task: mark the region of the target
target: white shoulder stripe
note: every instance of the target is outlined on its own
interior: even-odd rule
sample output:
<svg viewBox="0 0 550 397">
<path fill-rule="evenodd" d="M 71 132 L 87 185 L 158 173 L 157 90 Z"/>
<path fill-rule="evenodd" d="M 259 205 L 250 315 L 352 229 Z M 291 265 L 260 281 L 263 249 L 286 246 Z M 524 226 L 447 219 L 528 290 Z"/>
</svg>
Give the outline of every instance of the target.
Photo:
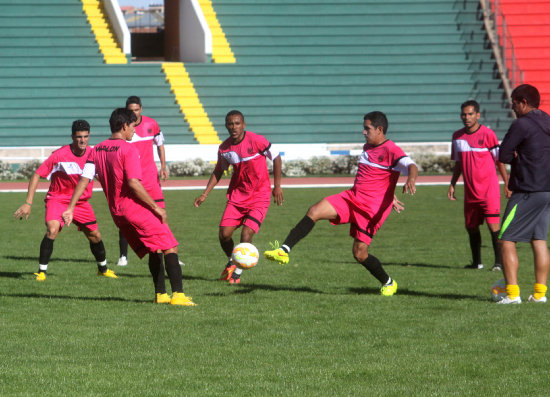
<svg viewBox="0 0 550 397">
<path fill-rule="evenodd" d="M 82 174 L 82 170 L 79 165 L 75 162 L 60 162 L 56 164 L 55 165 L 46 179 L 50 180 L 52 175 L 57 172 L 63 172 L 68 175 L 80 175 Z"/>
<path fill-rule="evenodd" d="M 259 153 L 257 153 L 251 156 L 247 157 L 240 157 L 239 154 L 233 151 L 229 151 L 231 152 L 225 152 L 221 154 L 223 158 L 227 160 L 230 164 L 237 164 L 242 162 L 246 162 L 254 159 L 262 155 Z"/>
<path fill-rule="evenodd" d="M 460 140 L 460 139 L 454 141 L 455 148 L 455 152 L 457 153 L 462 152 L 488 152 L 490 148 L 477 148 L 471 147 L 469 143 L 465 140 Z"/>
</svg>

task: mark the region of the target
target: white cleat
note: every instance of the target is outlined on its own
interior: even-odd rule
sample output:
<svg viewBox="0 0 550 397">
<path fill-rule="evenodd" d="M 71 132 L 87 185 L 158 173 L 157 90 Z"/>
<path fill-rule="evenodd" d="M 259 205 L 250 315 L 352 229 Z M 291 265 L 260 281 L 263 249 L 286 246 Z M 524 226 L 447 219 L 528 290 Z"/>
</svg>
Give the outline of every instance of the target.
<svg viewBox="0 0 550 397">
<path fill-rule="evenodd" d="M 513 299 L 509 298 L 509 296 L 507 296 L 502 299 L 499 301 L 495 303 L 500 304 L 521 304 L 522 302 L 521 297 L 519 297 L 519 296 Z"/>
<path fill-rule="evenodd" d="M 539 299 L 534 298 L 533 294 L 532 296 L 531 294 L 528 299 L 529 302 L 542 303 L 546 303 L 547 301 L 547 297 L 545 296 Z"/>
<path fill-rule="evenodd" d="M 128 265 L 128 261 L 126 256 L 121 256 L 118 261 L 117 264 L 117 266 L 126 266 Z"/>
</svg>

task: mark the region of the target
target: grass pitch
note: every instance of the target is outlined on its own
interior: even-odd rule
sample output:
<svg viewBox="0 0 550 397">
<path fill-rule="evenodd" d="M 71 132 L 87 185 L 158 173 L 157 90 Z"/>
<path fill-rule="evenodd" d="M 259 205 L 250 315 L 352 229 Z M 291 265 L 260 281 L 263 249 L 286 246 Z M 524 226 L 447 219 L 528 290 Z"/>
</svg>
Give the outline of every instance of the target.
<svg viewBox="0 0 550 397">
<path fill-rule="evenodd" d="M 131 253 L 127 268 L 117 268 L 118 244 L 116 230 L 110 218 L 102 192 L 92 198 L 107 251 L 108 261 L 120 277 L 116 280 L 99 278 L 85 237 L 73 226 L 62 232 L 56 241 L 46 283 L 34 281 L 40 240 L 44 236 L 42 194 L 37 194 L 30 221 L 16 221 L 10 217 L 26 196 L 21 193 L 0 194 L 3 233 L 0 274 L 0 395 L 139 395 L 146 396 L 241 395 L 379 395 L 412 396 L 447 395 L 547 395 L 550 391 L 548 372 L 550 343 L 548 305 L 526 303 L 503 307 L 490 302 L 490 286 L 502 276 L 486 270 L 463 270 L 470 258 L 467 236 L 463 226 L 462 203 L 446 200 L 446 187 L 419 187 L 415 197 L 405 196 L 406 212 L 392 215 L 372 242 L 370 251 L 381 260 L 389 274 L 399 282 L 398 295 L 388 298 L 379 296 L 377 281 L 353 260 L 347 226 L 332 226 L 323 221 L 291 252 L 291 263 L 284 267 L 261 259 L 257 267 L 244 272 L 241 285 L 233 286 L 217 280 L 226 260 L 217 242 L 217 227 L 225 202 L 224 192 L 216 189 L 199 210 L 191 205 L 197 191 L 167 191 L 166 198 L 170 225 L 180 244 L 185 290 L 199 306 L 190 308 L 153 305 L 153 284 L 146 263 Z M 255 242 L 260 251 L 267 249 L 269 240 L 282 239 L 315 201 L 342 189 L 286 189 L 284 207 L 272 206 Z M 524 301 L 533 290 L 532 256 L 528 245 L 520 245 L 520 285 Z M 489 234 L 483 226 L 483 260 L 489 269 L 493 260 Z"/>
</svg>

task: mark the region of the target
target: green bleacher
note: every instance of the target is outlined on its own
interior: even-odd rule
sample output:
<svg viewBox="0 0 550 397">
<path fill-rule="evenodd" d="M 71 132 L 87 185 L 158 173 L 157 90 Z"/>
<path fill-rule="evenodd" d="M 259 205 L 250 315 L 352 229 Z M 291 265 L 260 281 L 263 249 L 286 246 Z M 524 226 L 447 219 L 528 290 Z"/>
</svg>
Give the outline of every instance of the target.
<svg viewBox="0 0 550 397">
<path fill-rule="evenodd" d="M 0 146 L 56 146 L 68 143 L 72 120 L 83 118 L 90 122 L 92 128 L 91 143 L 95 144 L 110 135 L 108 120 L 113 108 L 124 106 L 126 97 L 134 94 L 143 98 L 144 114 L 156 118 L 169 144 L 197 144 L 182 115 L 159 64 L 106 65 L 103 61 L 103 57 L 82 9 L 82 3 L 78 0 L 0 0 L 0 88 Z"/>
<path fill-rule="evenodd" d="M 185 64 L 202 102 L 221 138 L 225 136 L 224 117 L 228 110 L 236 108 L 244 112 L 249 129 L 266 135 L 274 143 L 346 143 L 362 141 L 362 115 L 373 110 L 386 111 L 390 122 L 389 137 L 400 142 L 448 141 L 453 131 L 461 127 L 459 104 L 468 99 L 477 99 L 482 105 L 483 123 L 490 126 L 502 137 L 511 122 L 510 113 L 483 26 L 478 1 L 470 0 L 375 0 L 330 1 L 326 0 L 213 0 L 214 8 L 237 60 L 237 64 Z"/>
</svg>

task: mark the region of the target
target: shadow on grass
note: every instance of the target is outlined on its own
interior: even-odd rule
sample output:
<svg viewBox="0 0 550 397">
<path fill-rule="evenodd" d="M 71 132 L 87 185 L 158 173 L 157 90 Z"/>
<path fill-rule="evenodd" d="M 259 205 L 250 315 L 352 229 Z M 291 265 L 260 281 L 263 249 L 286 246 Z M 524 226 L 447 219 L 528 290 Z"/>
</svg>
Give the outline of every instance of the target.
<svg viewBox="0 0 550 397">
<path fill-rule="evenodd" d="M 464 299 L 479 301 L 485 301 L 489 300 L 485 297 L 474 295 L 455 294 L 449 293 L 432 293 L 416 291 L 412 291 L 405 288 L 403 289 L 398 289 L 397 294 L 399 296 L 404 295 L 408 296 L 433 298 L 455 300 L 466 300 Z M 350 288 L 349 291 L 356 294 L 379 294 L 381 290 L 374 288 L 362 287 L 360 288 Z"/>
<path fill-rule="evenodd" d="M 127 299 L 120 297 L 95 297 L 75 296 L 63 295 L 41 294 L 36 293 L 22 294 L 12 294 L 0 293 L 0 296 L 4 297 L 25 298 L 52 299 L 76 300 L 89 301 L 107 301 L 122 302 L 145 303 L 152 303 L 152 299 L 142 300 L 144 299 Z"/>
<path fill-rule="evenodd" d="M 70 258 L 56 257 L 52 257 L 50 261 L 50 265 L 56 262 L 63 262 L 86 263 L 95 263 L 95 259 L 91 258 L 92 259 L 80 259 Z M 32 256 L 20 256 L 6 255 L 2 257 L 9 260 L 31 261 L 34 263 L 38 262 L 38 255 Z"/>
<path fill-rule="evenodd" d="M 410 263 L 406 262 L 402 263 L 388 262 L 390 263 L 382 263 L 383 266 L 392 266 L 413 267 L 421 267 L 428 268 L 447 269 L 464 269 L 455 266 L 445 265 L 428 264 L 424 263 Z"/>
<path fill-rule="evenodd" d="M 326 292 L 308 287 L 297 287 L 281 286 L 262 284 L 257 284 L 253 283 L 251 284 L 245 284 L 231 285 L 231 287 L 235 288 L 235 293 L 239 294 L 243 294 L 250 293 L 256 290 L 273 291 L 280 291 L 301 292 L 319 294 L 325 294 Z"/>
<path fill-rule="evenodd" d="M 23 276 L 30 276 L 34 274 L 31 272 L 0 272 L 0 278 L 6 278 L 21 279 L 26 278 Z"/>
</svg>

